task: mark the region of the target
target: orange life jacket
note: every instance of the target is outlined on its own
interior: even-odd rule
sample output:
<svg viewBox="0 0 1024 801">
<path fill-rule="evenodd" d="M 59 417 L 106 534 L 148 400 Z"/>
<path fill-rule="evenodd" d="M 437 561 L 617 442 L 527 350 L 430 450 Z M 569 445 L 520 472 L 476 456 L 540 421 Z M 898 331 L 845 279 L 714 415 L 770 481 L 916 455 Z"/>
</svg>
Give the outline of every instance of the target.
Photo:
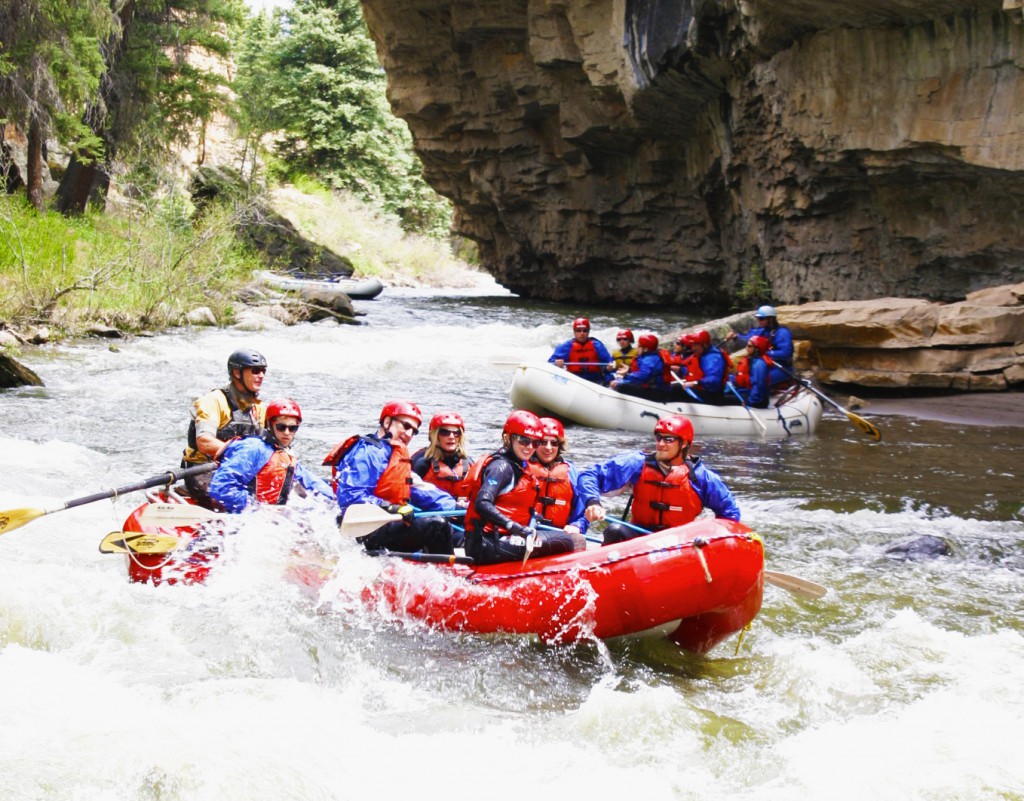
<svg viewBox="0 0 1024 801">
<path fill-rule="evenodd" d="M 259 503 L 275 505 L 285 505 L 294 479 L 295 468 L 297 461 L 294 455 L 282 449 L 275 449 L 269 460 L 260 470 L 254 478 L 249 488 Z"/>
<path fill-rule="evenodd" d="M 736 362 L 736 375 L 735 382 L 736 386 L 746 389 L 751 388 L 750 369 L 750 358 L 747 356 L 743 356 Z M 766 354 L 760 357 L 764 360 L 770 369 L 774 364 L 771 358 Z"/>
<path fill-rule="evenodd" d="M 429 467 L 423 477 L 426 482 L 430 483 L 457 498 L 464 498 L 468 496 L 468 484 L 466 479 L 472 464 L 471 459 L 463 458 L 453 467 L 438 459 L 429 460 Z"/>
<path fill-rule="evenodd" d="M 539 492 L 538 481 L 529 470 L 523 470 L 522 475 L 513 488 L 495 499 L 495 506 L 506 517 L 524 526 L 530 523 Z M 490 520 L 484 520 L 475 507 L 475 501 L 482 482 L 482 474 L 485 467 L 496 458 L 507 458 L 496 453 L 479 460 L 473 465 L 467 478 L 469 485 L 469 505 L 466 512 L 465 527 L 467 531 L 478 529 L 486 533 L 497 532 L 499 536 L 508 533 L 503 529 L 498 529 Z"/>
<path fill-rule="evenodd" d="M 704 375 L 700 365 L 699 356 L 692 352 L 690 355 L 685 357 L 682 362 L 682 371 L 683 377 L 688 381 L 700 381 Z"/>
<path fill-rule="evenodd" d="M 535 508 L 544 523 L 561 529 L 568 523 L 574 497 L 574 491 L 570 478 L 569 464 L 560 459 L 550 466 L 546 466 L 532 459 L 528 464 L 529 471 L 538 480 L 539 492 Z"/>
<path fill-rule="evenodd" d="M 691 484 L 691 466 L 687 463 L 671 467 L 667 475 L 661 469 L 653 456 L 649 456 L 634 487 L 632 510 L 633 521 L 636 525 L 655 531 L 686 524 L 694 520 L 703 509 L 703 503 Z"/>
<path fill-rule="evenodd" d="M 592 338 L 588 338 L 584 343 L 580 343 L 574 339 L 571 345 L 568 360 L 570 364 L 565 367 L 571 373 L 599 373 L 604 370 Z M 595 366 L 581 366 L 574 364 L 583 362 L 595 363 Z"/>
<path fill-rule="evenodd" d="M 389 440 L 392 450 L 389 460 L 375 487 L 373 494 L 389 503 L 406 504 L 410 499 L 412 480 L 412 461 L 405 446 Z M 354 435 L 335 446 L 329 453 L 322 463 L 332 467 L 331 487 L 337 492 L 337 483 L 338 465 L 359 439 L 365 439 L 382 448 L 384 443 L 374 438 Z"/>
</svg>

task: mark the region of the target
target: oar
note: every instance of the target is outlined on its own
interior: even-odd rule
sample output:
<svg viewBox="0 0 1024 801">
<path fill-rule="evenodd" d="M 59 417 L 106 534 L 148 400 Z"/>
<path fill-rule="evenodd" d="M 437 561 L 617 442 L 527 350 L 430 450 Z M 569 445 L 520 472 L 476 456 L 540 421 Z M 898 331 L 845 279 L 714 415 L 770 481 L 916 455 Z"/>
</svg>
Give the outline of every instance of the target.
<svg viewBox="0 0 1024 801">
<path fill-rule="evenodd" d="M 213 462 L 192 467 L 170 471 L 133 484 L 70 500 L 52 508 L 21 508 L 0 511 L 0 534 L 16 529 L 41 516 L 102 500 L 109 499 L 132 492 L 162 485 L 169 485 L 187 476 L 196 475 L 214 470 L 218 466 Z"/>
<path fill-rule="evenodd" d="M 764 422 L 760 420 L 759 416 L 752 410 L 745 400 L 732 383 L 727 381 L 725 385 L 740 402 L 751 418 L 758 426 L 763 436 L 767 434 L 767 428 Z"/>
<path fill-rule="evenodd" d="M 356 538 L 368 535 L 387 523 L 402 520 L 402 515 L 390 513 L 381 507 L 374 504 L 354 504 L 346 508 L 339 530 L 342 536 L 348 538 Z M 465 516 L 465 510 L 428 510 L 415 512 L 414 517 L 429 517 L 433 516 L 450 517 Z"/>
<path fill-rule="evenodd" d="M 682 386 L 683 390 L 698 403 L 703 403 L 702 398 L 693 391 L 691 387 L 687 386 L 685 381 L 680 377 L 670 371 L 670 374 L 675 382 Z"/>
<path fill-rule="evenodd" d="M 786 590 L 798 596 L 814 599 L 818 599 L 824 596 L 828 590 L 824 586 L 799 577 L 775 571 L 764 570 L 764 577 L 767 582 Z M 605 519 L 622 525 L 635 531 L 645 534 L 654 533 L 649 530 L 606 514 Z"/>
<path fill-rule="evenodd" d="M 841 412 L 853 423 L 876 442 L 881 440 L 880 430 L 866 419 L 847 410 L 831 398 L 815 388 L 808 382 L 780 365 L 776 362 L 775 364 L 781 371 L 806 388 L 821 399 Z"/>
<path fill-rule="evenodd" d="M 211 519 L 225 518 L 229 513 L 215 511 L 192 504 L 184 503 L 150 503 L 142 511 L 140 515 L 140 524 L 146 527 L 158 528 L 179 527 L 195 525 Z"/>
<path fill-rule="evenodd" d="M 458 564 L 471 566 L 475 566 L 475 561 L 472 557 L 441 554 L 395 552 L 386 550 L 376 550 L 374 551 L 366 551 L 368 555 L 375 556 L 400 558 L 406 560 L 424 563 L 443 564 L 453 565 Z"/>
<path fill-rule="evenodd" d="M 99 546 L 100 553 L 124 553 L 157 554 L 169 553 L 175 550 L 181 541 L 178 537 L 171 535 L 159 535 L 137 532 L 114 531 L 105 536 Z"/>
<path fill-rule="evenodd" d="M 518 367 L 531 360 L 520 357 L 512 356 L 499 356 L 490 357 L 488 360 L 489 365 L 495 367 Z M 596 362 L 565 362 L 563 366 L 576 366 L 605 367 L 609 366 L 615 362 L 606 363 Z"/>
</svg>

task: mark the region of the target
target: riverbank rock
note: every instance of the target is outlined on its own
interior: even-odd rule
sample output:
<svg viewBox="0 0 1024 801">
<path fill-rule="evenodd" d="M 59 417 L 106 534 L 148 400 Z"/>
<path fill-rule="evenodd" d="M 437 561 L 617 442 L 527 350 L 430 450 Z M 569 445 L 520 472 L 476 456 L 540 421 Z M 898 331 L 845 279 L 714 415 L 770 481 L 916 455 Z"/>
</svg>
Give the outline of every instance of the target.
<svg viewBox="0 0 1024 801">
<path fill-rule="evenodd" d="M 455 205 L 455 231 L 478 244 L 482 264 L 500 283 L 523 297 L 568 302 L 605 302 L 723 309 L 747 285 L 763 278 L 777 303 L 907 297 L 947 302 L 980 288 L 1024 279 L 1024 68 L 1024 29 L 1018 0 L 895 0 L 883 3 L 784 0 L 677 2 L 658 0 L 567 2 L 548 0 L 362 0 L 365 18 L 388 78 L 388 94 L 394 112 L 408 123 L 428 181 Z"/>
<path fill-rule="evenodd" d="M 1024 283 L 973 292 L 961 301 L 946 304 L 903 298 L 885 298 L 871 301 L 823 302 L 778 307 L 779 321 L 790 328 L 795 340 L 806 340 L 809 344 L 798 348 L 797 367 L 811 369 L 818 381 L 876 388 L 915 390 L 1000 390 L 1024 385 Z"/>
<path fill-rule="evenodd" d="M 43 386 L 43 382 L 36 373 L 7 354 L 0 350 L 0 390 L 22 386 Z"/>
</svg>

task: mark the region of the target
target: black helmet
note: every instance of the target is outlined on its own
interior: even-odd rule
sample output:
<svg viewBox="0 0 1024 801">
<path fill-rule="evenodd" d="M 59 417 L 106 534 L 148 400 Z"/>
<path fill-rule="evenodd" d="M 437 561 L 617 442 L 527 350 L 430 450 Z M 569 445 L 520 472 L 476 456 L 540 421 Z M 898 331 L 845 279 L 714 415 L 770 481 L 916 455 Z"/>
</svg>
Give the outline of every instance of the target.
<svg viewBox="0 0 1024 801">
<path fill-rule="evenodd" d="M 231 376 L 234 369 L 240 369 L 259 367 L 267 368 L 267 362 L 264 356 L 257 351 L 250 349 L 238 349 L 229 356 L 227 364 L 229 376 Z"/>
</svg>

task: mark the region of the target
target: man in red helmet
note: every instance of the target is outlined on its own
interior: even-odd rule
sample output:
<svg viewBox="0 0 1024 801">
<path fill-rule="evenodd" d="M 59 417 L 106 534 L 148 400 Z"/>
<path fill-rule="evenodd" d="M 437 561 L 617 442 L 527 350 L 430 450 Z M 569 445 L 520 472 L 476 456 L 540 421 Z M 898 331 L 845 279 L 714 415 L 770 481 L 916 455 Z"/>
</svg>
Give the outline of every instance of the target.
<svg viewBox="0 0 1024 801">
<path fill-rule="evenodd" d="M 633 494 L 626 506 L 632 510 L 632 521 L 635 526 L 651 532 L 686 524 L 694 520 L 705 508 L 710 508 L 717 518 L 740 520 L 740 511 L 730 491 L 720 477 L 698 458 L 688 458 L 688 452 L 693 442 L 693 426 L 684 415 L 671 415 L 658 421 L 654 426 L 655 453 L 636 452 L 626 453 L 581 471 L 579 485 L 586 504 L 586 518 L 593 523 L 605 518 L 605 511 L 601 503 L 601 495 L 631 487 Z M 611 524 L 604 531 L 605 545 L 639 536 L 643 533 L 618 524 Z"/>
<path fill-rule="evenodd" d="M 435 414 L 431 419 L 429 426 L 429 444 L 412 455 L 412 470 L 427 482 L 447 492 L 457 499 L 464 500 L 467 496 L 467 486 L 466 479 L 473 462 L 468 456 L 465 435 L 465 425 L 462 417 L 458 413 L 447 411 Z"/>
<path fill-rule="evenodd" d="M 768 408 L 770 396 L 770 369 L 773 364 L 768 352 L 772 344 L 766 336 L 752 335 L 747 338 L 745 355 L 737 360 L 737 371 L 735 379 L 730 379 L 734 383 L 738 398 L 730 393 L 734 403 L 738 403 L 740 398 L 748 407 L 759 408 Z M 730 400 L 727 396 L 726 403 Z"/>
<path fill-rule="evenodd" d="M 680 370 L 683 386 L 698 396 L 702 402 L 712 404 L 722 404 L 725 385 L 730 365 L 728 358 L 720 348 L 713 345 L 708 331 L 702 330 L 683 336 L 684 349 L 689 353 L 683 360 Z M 676 400 L 690 400 L 692 396 L 683 397 L 678 394 L 685 391 L 677 384 L 673 392 Z"/>
<path fill-rule="evenodd" d="M 667 400 L 667 391 L 664 377 L 666 370 L 665 360 L 659 349 L 659 340 L 654 334 L 644 334 L 638 338 L 639 354 L 632 362 L 628 371 L 612 381 L 609 386 L 624 394 L 659 401 Z"/>
<path fill-rule="evenodd" d="M 606 368 L 614 363 L 605 345 L 599 340 L 590 336 L 590 323 L 587 318 L 579 317 L 573 321 L 573 338 L 557 346 L 548 361 L 584 379 L 597 383 L 604 383 Z"/>
<path fill-rule="evenodd" d="M 455 510 L 458 506 L 451 495 L 423 481 L 413 473 L 408 446 L 422 424 L 422 413 L 417 405 L 407 400 L 393 400 L 385 404 L 380 412 L 378 430 L 370 435 L 349 437 L 334 448 L 323 461 L 331 467 L 337 502 L 340 508 L 339 523 L 349 506 L 356 504 L 375 504 L 390 512 L 402 515 L 403 520 L 388 523 L 360 540 L 369 551 L 386 550 L 400 552 L 424 551 L 439 554 L 452 554 L 454 550 L 451 526 L 442 517 L 414 517 L 416 511 Z"/>
<path fill-rule="evenodd" d="M 266 409 L 268 425 L 259 435 L 233 439 L 224 447 L 219 466 L 212 476 L 209 487 L 210 496 L 228 512 L 237 513 L 254 503 L 285 505 L 294 492 L 302 497 L 308 492 L 333 501 L 333 494 L 327 482 L 312 474 L 298 463 L 290 448 L 302 420 L 301 408 L 294 400 L 287 399 L 270 402 Z"/>
<path fill-rule="evenodd" d="M 540 492 L 538 479 L 529 471 L 528 463 L 543 435 L 543 429 L 538 417 L 529 411 L 514 411 L 507 419 L 503 428 L 501 448 L 475 464 L 470 476 L 470 501 L 465 520 L 465 551 L 481 565 L 524 560 L 526 556 L 535 557 L 572 552 L 575 546 L 573 535 L 564 531 L 536 531 L 531 527 Z"/>
<path fill-rule="evenodd" d="M 770 386 L 781 388 L 789 385 L 792 381 L 791 373 L 793 369 L 794 347 L 792 333 L 788 327 L 778 324 L 776 307 L 766 304 L 759 307 L 754 313 L 756 325 L 744 334 L 731 331 L 725 337 L 726 341 L 735 340 L 742 345 L 746 344 L 751 336 L 761 336 L 767 338 L 770 347 L 765 352 L 770 360 L 769 380 Z"/>
</svg>

